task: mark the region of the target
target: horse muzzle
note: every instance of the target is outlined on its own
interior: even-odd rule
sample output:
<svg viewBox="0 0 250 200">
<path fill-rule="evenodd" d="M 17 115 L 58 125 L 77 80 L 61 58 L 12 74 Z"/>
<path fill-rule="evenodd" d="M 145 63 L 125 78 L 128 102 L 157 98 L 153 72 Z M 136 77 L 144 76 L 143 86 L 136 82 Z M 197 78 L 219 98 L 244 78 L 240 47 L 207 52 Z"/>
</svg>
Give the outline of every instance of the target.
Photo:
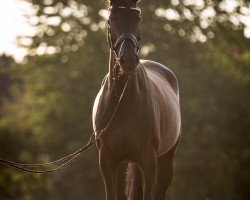
<svg viewBox="0 0 250 200">
<path fill-rule="evenodd" d="M 124 59 L 122 55 L 120 57 L 116 57 L 116 66 L 118 69 L 118 71 L 119 75 L 126 76 L 124 75 L 129 75 L 133 74 L 137 67 L 139 63 L 139 58 L 137 53 L 136 55 L 133 55 L 137 58 L 133 59 L 130 58 Z"/>
</svg>

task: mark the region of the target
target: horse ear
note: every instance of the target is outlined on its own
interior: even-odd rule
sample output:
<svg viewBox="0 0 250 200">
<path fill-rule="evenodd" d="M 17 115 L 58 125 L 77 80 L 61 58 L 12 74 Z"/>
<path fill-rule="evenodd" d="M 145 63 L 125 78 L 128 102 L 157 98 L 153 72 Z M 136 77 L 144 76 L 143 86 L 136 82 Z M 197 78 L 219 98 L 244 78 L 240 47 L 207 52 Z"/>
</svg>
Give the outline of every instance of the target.
<svg viewBox="0 0 250 200">
<path fill-rule="evenodd" d="M 115 0 L 109 0 L 109 3 L 112 7 L 112 3 L 113 4 Z"/>
<path fill-rule="evenodd" d="M 132 2 L 136 8 L 137 4 L 137 3 L 141 0 L 132 0 Z"/>
</svg>

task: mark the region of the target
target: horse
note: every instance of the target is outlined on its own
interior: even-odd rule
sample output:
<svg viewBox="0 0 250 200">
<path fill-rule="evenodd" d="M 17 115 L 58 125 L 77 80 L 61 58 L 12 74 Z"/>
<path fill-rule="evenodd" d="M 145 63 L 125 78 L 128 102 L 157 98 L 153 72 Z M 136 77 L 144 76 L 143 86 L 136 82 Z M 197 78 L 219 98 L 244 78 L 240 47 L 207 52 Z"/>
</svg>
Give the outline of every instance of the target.
<svg viewBox="0 0 250 200">
<path fill-rule="evenodd" d="M 108 40 L 110 47 L 110 55 L 108 72 L 103 81 L 94 103 L 92 116 L 93 126 L 95 133 L 95 137 L 99 137 L 96 143 L 99 154 L 99 164 L 106 191 L 106 200 L 162 200 L 166 199 L 166 192 L 173 178 L 175 153 L 180 140 L 181 118 L 179 99 L 179 91 L 177 79 L 173 72 L 165 66 L 156 62 L 148 60 L 141 60 L 138 53 L 139 49 L 141 12 L 136 6 L 138 0 L 110 0 L 109 5 L 109 17 L 107 21 L 108 32 Z"/>
</svg>

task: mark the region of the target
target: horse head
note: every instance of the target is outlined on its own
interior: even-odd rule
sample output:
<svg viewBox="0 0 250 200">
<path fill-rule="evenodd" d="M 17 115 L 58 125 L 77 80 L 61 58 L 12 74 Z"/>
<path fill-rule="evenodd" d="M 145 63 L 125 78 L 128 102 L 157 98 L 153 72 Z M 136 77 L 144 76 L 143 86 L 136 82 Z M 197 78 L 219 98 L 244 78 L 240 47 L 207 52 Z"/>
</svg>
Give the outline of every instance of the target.
<svg viewBox="0 0 250 200">
<path fill-rule="evenodd" d="M 140 10 L 136 8 L 137 0 L 129 0 L 125 1 L 113 0 L 110 3 L 110 9 L 109 7 L 110 15 L 108 21 L 108 40 L 113 53 L 115 57 L 116 66 L 118 66 L 121 75 L 127 74 L 131 74 L 135 70 L 139 63 L 139 58 L 138 54 L 139 50 L 140 33 L 139 24 L 141 20 L 141 15 Z"/>
</svg>

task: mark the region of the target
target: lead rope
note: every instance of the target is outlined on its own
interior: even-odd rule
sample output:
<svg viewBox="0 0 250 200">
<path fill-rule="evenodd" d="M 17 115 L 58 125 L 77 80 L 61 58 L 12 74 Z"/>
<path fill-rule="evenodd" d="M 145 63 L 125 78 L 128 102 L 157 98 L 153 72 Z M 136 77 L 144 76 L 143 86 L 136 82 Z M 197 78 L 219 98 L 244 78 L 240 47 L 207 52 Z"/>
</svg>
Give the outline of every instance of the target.
<svg viewBox="0 0 250 200">
<path fill-rule="evenodd" d="M 54 161 L 45 163 L 34 164 L 30 164 L 18 163 L 2 159 L 0 159 L 0 164 L 2 164 L 12 168 L 31 173 L 41 173 L 39 174 L 46 173 L 51 173 L 59 170 L 71 163 L 71 162 L 77 158 L 91 146 L 106 132 L 110 125 L 114 117 L 121 102 L 127 87 L 128 82 L 130 77 L 129 76 L 124 86 L 123 90 L 121 94 L 118 102 L 110 119 L 105 128 L 101 130 L 98 135 L 98 131 L 93 132 L 87 144 L 83 147 L 73 153 L 70 154 L 64 157 Z M 53 165 L 58 163 L 63 163 L 60 165 L 52 169 L 44 170 L 38 170 L 28 169 L 30 168 L 45 167 Z M 96 137 L 93 141 L 93 139 L 96 134 Z"/>
</svg>

